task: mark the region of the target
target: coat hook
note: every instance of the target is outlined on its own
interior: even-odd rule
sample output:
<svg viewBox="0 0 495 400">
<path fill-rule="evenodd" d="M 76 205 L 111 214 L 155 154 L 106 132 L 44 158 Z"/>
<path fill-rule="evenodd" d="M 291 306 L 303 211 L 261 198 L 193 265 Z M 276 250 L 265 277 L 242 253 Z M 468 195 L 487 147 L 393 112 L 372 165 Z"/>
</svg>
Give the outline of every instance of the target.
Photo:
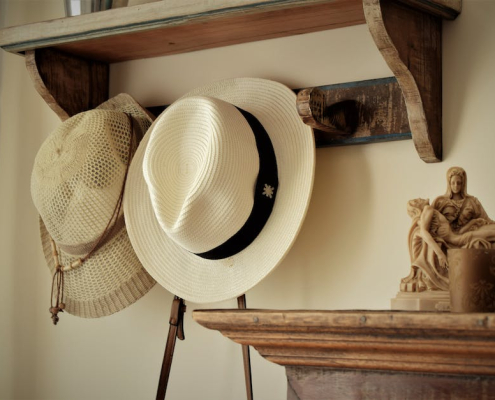
<svg viewBox="0 0 495 400">
<path fill-rule="evenodd" d="M 327 104 L 325 92 L 317 88 L 306 88 L 298 92 L 296 105 L 298 112 L 304 123 L 316 129 L 339 136 L 352 134 L 356 131 L 359 121 L 359 113 L 360 103 L 355 100 L 344 100 L 328 105 Z"/>
</svg>

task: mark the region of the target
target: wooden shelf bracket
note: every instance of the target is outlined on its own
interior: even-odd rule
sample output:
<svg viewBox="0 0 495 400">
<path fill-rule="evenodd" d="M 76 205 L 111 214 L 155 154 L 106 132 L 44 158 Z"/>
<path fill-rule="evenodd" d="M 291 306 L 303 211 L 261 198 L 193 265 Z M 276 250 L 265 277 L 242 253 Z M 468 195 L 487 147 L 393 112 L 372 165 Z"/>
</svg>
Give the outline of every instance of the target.
<svg viewBox="0 0 495 400">
<path fill-rule="evenodd" d="M 402 91 L 406 105 L 413 141 L 420 158 L 427 163 L 442 161 L 442 39 L 441 35 L 442 18 L 453 19 L 461 12 L 461 0 L 363 0 L 364 13 L 371 34 L 380 52 L 397 79 Z"/>
<path fill-rule="evenodd" d="M 396 77 L 377 81 L 370 86 L 366 82 L 328 86 L 324 91 L 319 88 L 309 88 L 301 90 L 298 94 L 297 107 L 299 114 L 304 122 L 314 128 L 318 147 L 342 144 L 367 143 L 411 138 L 421 159 L 428 163 L 442 161 L 442 46 L 441 39 L 442 19 L 455 19 L 461 10 L 462 0 L 363 0 L 364 15 L 372 36 L 380 52 Z"/>
<path fill-rule="evenodd" d="M 76 114 L 96 107 L 108 99 L 109 95 L 109 65 L 103 62 L 85 59 L 51 48 L 42 48 L 34 50 L 27 51 L 25 61 L 27 69 L 33 81 L 35 88 L 49 106 L 56 114 L 63 121 Z"/>
</svg>

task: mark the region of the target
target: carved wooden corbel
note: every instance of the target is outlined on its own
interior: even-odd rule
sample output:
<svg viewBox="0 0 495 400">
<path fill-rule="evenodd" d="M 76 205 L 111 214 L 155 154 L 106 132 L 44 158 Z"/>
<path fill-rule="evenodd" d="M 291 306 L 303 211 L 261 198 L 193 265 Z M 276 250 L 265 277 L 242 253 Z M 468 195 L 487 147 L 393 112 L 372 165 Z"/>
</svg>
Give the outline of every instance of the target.
<svg viewBox="0 0 495 400">
<path fill-rule="evenodd" d="M 63 121 L 80 112 L 86 111 L 94 108 L 108 99 L 109 85 L 109 67 L 107 63 L 85 59 L 50 48 L 26 51 L 26 67 L 34 83 L 35 88 L 49 106 L 59 117 Z"/>
</svg>

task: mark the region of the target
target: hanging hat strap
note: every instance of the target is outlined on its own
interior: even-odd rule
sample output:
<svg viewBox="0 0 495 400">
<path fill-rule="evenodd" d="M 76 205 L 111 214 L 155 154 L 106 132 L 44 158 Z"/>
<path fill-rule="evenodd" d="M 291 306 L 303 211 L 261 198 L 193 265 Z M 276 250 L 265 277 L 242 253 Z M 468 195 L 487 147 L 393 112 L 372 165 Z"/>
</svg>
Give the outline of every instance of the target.
<svg viewBox="0 0 495 400">
<path fill-rule="evenodd" d="M 175 296 L 172 304 L 169 323 L 170 324 L 162 366 L 160 376 L 156 398 L 156 400 L 163 400 L 165 397 L 172 363 L 176 339 L 185 340 L 183 325 L 183 317 L 186 310 L 186 306 L 183 299 Z"/>
<path fill-rule="evenodd" d="M 136 148 L 140 139 L 134 125 L 134 121 L 130 114 L 125 113 L 130 123 L 130 132 L 131 132 L 125 173 L 119 197 L 112 214 L 105 228 L 102 233 L 94 243 L 90 251 L 84 256 L 75 260 L 71 264 L 64 266 L 61 262 L 56 244 L 50 236 L 53 257 L 55 266 L 55 270 L 52 281 L 51 298 L 51 305 L 49 310 L 52 315 L 52 322 L 56 325 L 59 320 L 58 313 L 65 309 L 64 296 L 64 272 L 78 268 L 102 245 L 114 236 L 114 231 L 122 226 L 118 223 L 120 213 L 122 208 L 125 186 L 133 152 Z"/>
<path fill-rule="evenodd" d="M 157 392 L 156 400 L 161 400 L 165 399 L 174 352 L 176 339 L 184 340 L 183 318 L 186 310 L 186 306 L 183 299 L 175 296 L 172 304 L 169 323 L 169 330 L 160 376 Z M 247 345 L 242 345 L 244 369 L 247 395 L 247 400 L 253 400 L 249 346 Z M 243 295 L 238 298 L 238 309 L 246 309 L 246 297 Z"/>
<path fill-rule="evenodd" d="M 242 345 L 243 360 L 246 388 L 247 396 L 247 400 L 253 400 L 253 395 L 252 380 L 251 369 L 250 356 L 249 345 Z M 241 295 L 243 296 L 238 297 L 237 302 L 238 300 L 238 309 L 246 309 L 247 307 L 245 294 Z"/>
</svg>

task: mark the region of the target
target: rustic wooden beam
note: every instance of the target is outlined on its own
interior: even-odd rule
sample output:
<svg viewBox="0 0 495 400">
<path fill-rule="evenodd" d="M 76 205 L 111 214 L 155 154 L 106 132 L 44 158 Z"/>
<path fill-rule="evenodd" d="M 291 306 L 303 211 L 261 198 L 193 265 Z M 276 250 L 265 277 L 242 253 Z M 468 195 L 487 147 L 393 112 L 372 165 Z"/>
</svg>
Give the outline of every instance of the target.
<svg viewBox="0 0 495 400">
<path fill-rule="evenodd" d="M 320 86 L 315 88 L 295 89 L 297 95 L 296 106 L 303 121 L 314 129 L 316 148 L 360 144 L 374 143 L 412 139 L 408 122 L 407 112 L 402 92 L 395 77 L 344 83 Z M 166 109 L 167 105 L 146 107 L 152 114 L 157 116 Z"/>
<path fill-rule="evenodd" d="M 363 0 L 364 12 L 369 29 L 376 44 L 382 55 L 397 79 L 403 93 L 409 117 L 409 124 L 411 128 L 413 141 L 420 157 L 426 162 L 438 162 L 442 160 L 442 57 L 441 34 L 442 22 L 441 18 L 392 0 Z"/>
<path fill-rule="evenodd" d="M 108 99 L 109 94 L 109 67 L 107 63 L 85 59 L 61 52 L 55 49 L 47 48 L 28 51 L 26 55 L 26 67 L 34 83 L 35 88 L 45 101 L 61 120 L 65 120 L 71 116 L 94 108 Z"/>
<path fill-rule="evenodd" d="M 411 136 L 405 103 L 401 90 L 395 77 L 323 86 L 298 90 L 296 106 L 303 121 L 314 129 L 315 138 L 317 147 L 322 147 L 357 144 L 409 139 Z"/>
</svg>

